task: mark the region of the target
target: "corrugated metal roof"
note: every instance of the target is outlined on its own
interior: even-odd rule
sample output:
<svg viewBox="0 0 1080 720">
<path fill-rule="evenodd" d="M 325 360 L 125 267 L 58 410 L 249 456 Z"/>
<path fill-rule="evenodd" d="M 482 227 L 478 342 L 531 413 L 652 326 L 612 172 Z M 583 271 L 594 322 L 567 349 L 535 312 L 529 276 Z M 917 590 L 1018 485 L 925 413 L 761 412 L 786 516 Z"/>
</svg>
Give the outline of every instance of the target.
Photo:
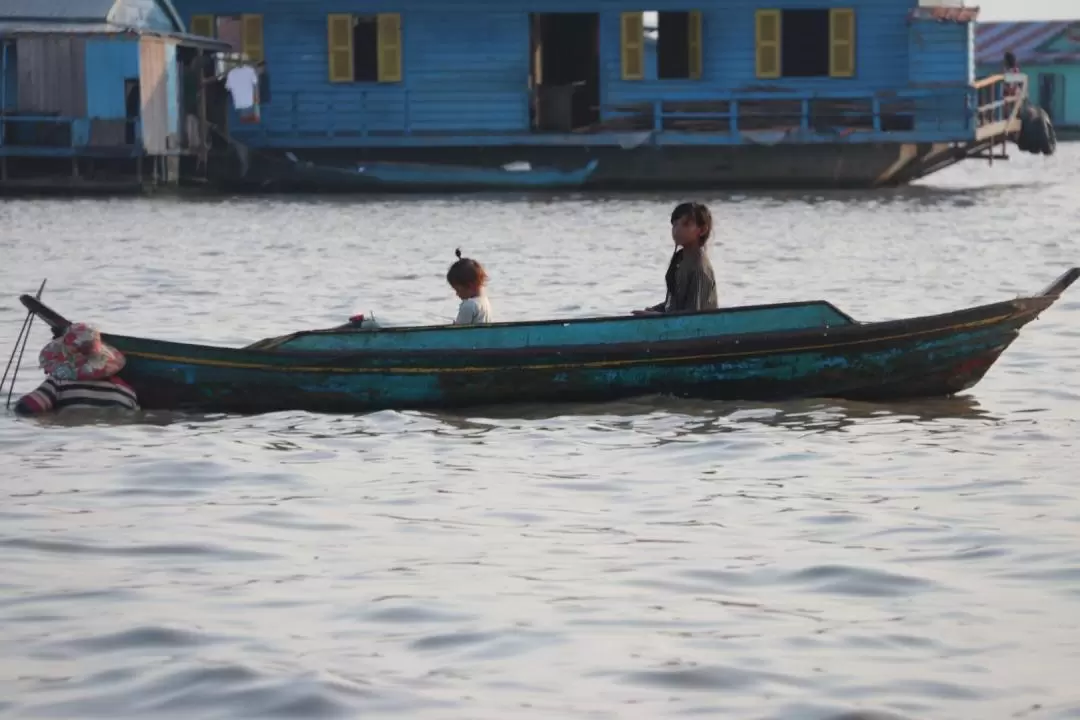
<svg viewBox="0 0 1080 720">
<path fill-rule="evenodd" d="M 231 48 L 231 44 L 214 39 L 185 33 L 169 33 L 135 29 L 108 23 L 69 23 L 47 22 L 7 22 L 0 19 L 0 37 L 15 37 L 21 35 L 45 35 L 54 34 L 77 35 L 116 35 L 129 34 L 133 36 L 145 35 L 172 38 L 186 45 L 218 51 L 226 51 Z"/>
<path fill-rule="evenodd" d="M 105 21 L 116 0 L 1 0 L 0 5 L 0 20 L 30 20 L 81 21 Z"/>
<path fill-rule="evenodd" d="M 1080 63 L 1080 41 L 1071 42 L 1073 50 L 1052 52 L 1040 51 L 1041 47 L 1069 31 L 1071 26 L 1080 29 L 1080 21 L 1048 21 L 1044 22 L 1009 22 L 979 23 L 976 27 L 975 47 L 976 64 L 1002 64 L 1005 51 L 1013 51 L 1022 72 L 1024 64 Z"/>
<path fill-rule="evenodd" d="M 115 34 L 127 32 L 127 28 L 105 23 L 89 23 L 43 22 L 35 21 L 25 22 L 21 21 L 11 22 L 4 20 L 0 20 L 0 36 L 10 36 L 20 34 Z"/>
<path fill-rule="evenodd" d="M 0 21 L 8 22 L 19 21 L 31 22 L 86 23 L 108 23 L 114 7 L 118 5 L 118 0 L 0 0 Z M 185 27 L 170 0 L 156 0 L 177 29 Z"/>
<path fill-rule="evenodd" d="M 980 7 L 928 6 L 919 6 L 909 10 L 909 19 L 914 20 L 944 22 L 969 23 L 976 20 L 980 12 Z"/>
</svg>

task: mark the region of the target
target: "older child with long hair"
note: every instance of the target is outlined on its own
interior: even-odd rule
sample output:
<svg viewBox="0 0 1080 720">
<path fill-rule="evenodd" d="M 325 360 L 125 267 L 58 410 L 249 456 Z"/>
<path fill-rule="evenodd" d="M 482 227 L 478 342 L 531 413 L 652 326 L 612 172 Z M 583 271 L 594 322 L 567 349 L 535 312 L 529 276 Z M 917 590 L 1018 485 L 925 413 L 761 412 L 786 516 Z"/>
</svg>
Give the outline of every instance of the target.
<svg viewBox="0 0 1080 720">
<path fill-rule="evenodd" d="M 648 315 L 681 312 L 697 312 L 716 309 L 718 304 L 714 272 L 706 251 L 706 244 L 712 234 L 712 215 L 705 205 L 700 203 L 681 203 L 671 213 L 672 238 L 676 247 L 665 276 L 667 291 L 665 302 L 640 310 L 632 311 L 636 315 Z"/>
</svg>

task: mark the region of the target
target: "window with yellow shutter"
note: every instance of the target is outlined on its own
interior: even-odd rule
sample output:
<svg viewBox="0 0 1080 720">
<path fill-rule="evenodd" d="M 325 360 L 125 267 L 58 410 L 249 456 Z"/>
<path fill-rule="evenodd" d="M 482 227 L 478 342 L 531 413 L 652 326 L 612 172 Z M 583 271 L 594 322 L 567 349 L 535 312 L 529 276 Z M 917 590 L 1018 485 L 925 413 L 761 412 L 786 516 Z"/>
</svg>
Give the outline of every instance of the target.
<svg viewBox="0 0 1080 720">
<path fill-rule="evenodd" d="M 328 53 L 329 77 L 331 82 L 369 82 L 392 83 L 401 82 L 403 77 L 403 55 L 401 14 L 395 13 L 381 13 L 372 15 L 334 14 L 328 15 Z"/>
<path fill-rule="evenodd" d="M 253 62 L 261 62 L 265 59 L 263 35 L 263 16 L 259 14 L 243 14 L 241 18 L 241 39 L 242 51 L 246 58 Z"/>
<path fill-rule="evenodd" d="M 755 23 L 756 43 L 755 64 L 757 78 L 779 78 L 782 72 L 781 65 L 781 39 L 782 13 L 778 10 L 767 10 L 763 9 L 756 12 Z"/>
<path fill-rule="evenodd" d="M 852 8 L 829 8 L 825 9 L 764 9 L 756 11 L 755 34 L 756 75 L 760 78 L 804 78 L 819 77 L 850 78 L 856 75 L 856 14 Z"/>
<path fill-rule="evenodd" d="M 623 12 L 621 16 L 621 50 L 622 80 L 643 80 L 645 75 L 644 66 L 644 28 L 642 12 Z"/>
<path fill-rule="evenodd" d="M 855 73 L 855 24 L 854 11 L 850 9 L 833 8 L 830 12 L 830 76 L 835 77 L 853 77 Z"/>
<path fill-rule="evenodd" d="M 203 37 L 215 37 L 215 19 L 213 15 L 196 15 L 191 17 L 191 22 L 189 28 L 191 34 Z"/>
<path fill-rule="evenodd" d="M 703 12 L 695 11 L 648 11 L 641 13 L 622 13 L 623 59 L 623 79 L 643 79 L 647 77 L 661 79 L 700 79 L 703 75 Z"/>
<path fill-rule="evenodd" d="M 231 53 L 225 58 L 225 66 L 228 67 L 243 60 L 258 62 L 265 60 L 265 49 L 263 35 L 263 16 L 259 14 L 243 14 L 241 15 L 196 15 L 191 17 L 190 32 L 195 35 L 215 38 L 229 44 Z"/>
</svg>

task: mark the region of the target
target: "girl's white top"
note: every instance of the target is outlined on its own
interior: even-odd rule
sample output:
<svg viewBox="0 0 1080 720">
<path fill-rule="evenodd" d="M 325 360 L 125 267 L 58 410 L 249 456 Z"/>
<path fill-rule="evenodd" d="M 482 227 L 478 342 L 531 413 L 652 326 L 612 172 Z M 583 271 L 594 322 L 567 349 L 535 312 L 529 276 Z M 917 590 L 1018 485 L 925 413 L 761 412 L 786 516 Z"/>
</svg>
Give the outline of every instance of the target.
<svg viewBox="0 0 1080 720">
<path fill-rule="evenodd" d="M 462 300 L 454 325 L 461 325 L 486 324 L 493 322 L 493 315 L 489 301 L 486 295 L 482 293 L 475 297 Z"/>
</svg>

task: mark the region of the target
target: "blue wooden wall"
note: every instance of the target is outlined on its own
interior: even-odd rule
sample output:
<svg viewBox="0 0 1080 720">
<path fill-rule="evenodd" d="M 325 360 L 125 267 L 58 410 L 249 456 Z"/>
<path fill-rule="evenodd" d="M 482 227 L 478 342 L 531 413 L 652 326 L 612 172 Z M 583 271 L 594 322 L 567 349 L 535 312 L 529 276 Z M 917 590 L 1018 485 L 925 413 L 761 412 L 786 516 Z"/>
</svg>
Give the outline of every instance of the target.
<svg viewBox="0 0 1080 720">
<path fill-rule="evenodd" d="M 974 33 L 973 24 L 967 23 L 916 21 L 911 24 L 908 35 L 909 79 L 914 84 L 969 83 L 974 79 L 973 39 Z"/>
<path fill-rule="evenodd" d="M 974 26 L 969 23 L 926 21 L 911 22 L 908 34 L 909 79 L 912 84 L 927 86 L 970 83 L 974 80 L 974 65 L 973 48 Z M 966 106 L 966 99 L 960 96 L 941 96 L 916 101 L 916 130 L 956 130 L 967 126 L 968 120 L 963 111 Z"/>
<path fill-rule="evenodd" d="M 138 39 L 118 38 L 87 38 L 86 45 L 87 109 L 89 118 L 112 119 L 125 119 L 124 82 L 126 78 L 139 79 L 139 52 Z"/>
<path fill-rule="evenodd" d="M 170 135 L 178 135 L 180 128 L 180 78 L 176 55 L 177 46 L 172 43 L 164 43 L 165 58 L 167 130 Z"/>
<path fill-rule="evenodd" d="M 361 131 L 402 131 L 407 123 L 413 132 L 471 130 L 494 132 L 523 131 L 528 129 L 529 12 L 601 11 L 601 103 L 605 105 L 661 99 L 706 99 L 712 94 L 764 85 L 797 89 L 849 89 L 869 92 L 907 87 L 911 72 L 929 74 L 934 60 L 928 54 L 918 67 L 910 63 L 911 44 L 907 14 L 916 0 L 844 0 L 831 3 L 820 0 L 726 0 L 721 4 L 680 0 L 657 0 L 641 3 L 630 0 L 534 0 L 528 4 L 497 0 L 459 0 L 452 4 L 435 0 L 176 0 L 177 9 L 188 26 L 193 15 L 263 13 L 265 55 L 272 82 L 272 102 L 262 108 L 262 126 L 268 132 L 324 132 L 329 129 L 353 135 L 341 139 L 345 145 Z M 856 10 L 856 73 L 854 78 L 811 78 L 760 80 L 755 76 L 755 10 L 765 7 L 820 8 L 831 4 Z M 644 9 L 648 11 L 699 9 L 703 14 L 703 77 L 699 80 L 659 80 L 627 81 L 621 80 L 620 11 Z M 373 13 L 401 11 L 404 81 L 396 84 L 333 84 L 328 81 L 327 13 Z M 964 36 L 937 38 L 939 54 L 962 62 L 969 52 Z"/>
<path fill-rule="evenodd" d="M 705 3 L 669 2 L 646 3 L 656 10 L 702 9 L 703 71 L 701 80 L 625 81 L 621 80 L 620 20 L 617 12 L 607 12 L 601 20 L 603 75 L 606 81 L 602 102 L 608 104 L 645 101 L 661 97 L 665 99 L 693 99 L 701 96 L 706 89 L 736 90 L 756 85 L 797 89 L 853 89 L 863 90 L 899 88 L 907 85 L 908 46 L 907 41 L 907 14 L 914 0 L 841 0 L 833 3 L 820 0 L 729 0 L 719 7 L 711 10 Z M 762 8 L 813 9 L 831 6 L 853 8 L 856 16 L 856 74 L 854 78 L 787 78 L 763 80 L 755 76 L 755 11 Z"/>
</svg>

